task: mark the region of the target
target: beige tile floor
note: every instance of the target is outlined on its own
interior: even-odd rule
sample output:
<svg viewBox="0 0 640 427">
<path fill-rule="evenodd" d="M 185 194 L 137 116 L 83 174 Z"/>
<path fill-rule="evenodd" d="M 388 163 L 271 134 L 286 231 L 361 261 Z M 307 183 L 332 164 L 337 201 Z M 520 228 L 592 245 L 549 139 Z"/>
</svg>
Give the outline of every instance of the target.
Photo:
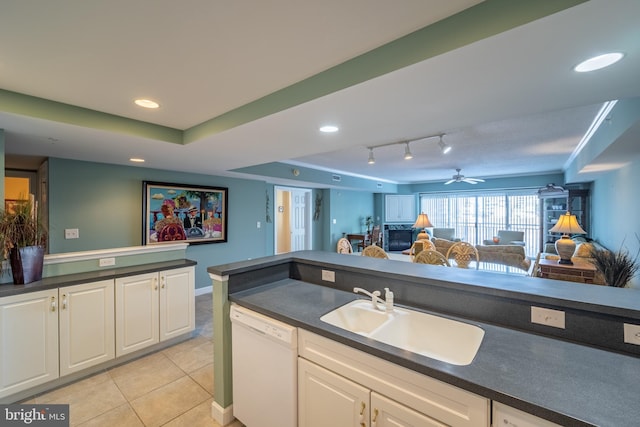
<svg viewBox="0 0 640 427">
<path fill-rule="evenodd" d="M 196 336 L 189 340 L 155 353 L 99 373 L 69 385 L 35 397 L 24 403 L 62 403 L 70 405 L 70 425 L 85 427 L 142 427 L 162 426 L 171 427 L 220 427 L 211 417 L 211 403 L 213 399 L 213 347 L 212 308 L 211 293 L 196 297 Z M 241 423 L 237 421 L 230 426 L 242 427 Z"/>
</svg>

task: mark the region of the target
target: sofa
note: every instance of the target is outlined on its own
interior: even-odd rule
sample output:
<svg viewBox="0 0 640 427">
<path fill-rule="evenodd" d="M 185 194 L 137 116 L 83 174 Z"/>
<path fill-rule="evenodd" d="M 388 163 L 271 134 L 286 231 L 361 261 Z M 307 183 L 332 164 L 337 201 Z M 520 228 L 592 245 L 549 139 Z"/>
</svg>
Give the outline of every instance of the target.
<svg viewBox="0 0 640 427">
<path fill-rule="evenodd" d="M 489 245 L 476 245 L 480 261 L 483 262 L 495 263 L 517 268 L 528 271 L 531 265 L 531 260 L 525 255 L 525 247 L 517 244 L 508 244 L 502 245 L 493 244 Z"/>
<path fill-rule="evenodd" d="M 531 261 L 526 255 L 524 246 L 516 245 L 493 245 L 476 245 L 475 247 L 478 252 L 480 262 L 484 262 L 500 264 L 521 269 L 528 271 L 531 265 Z M 449 240 L 438 238 L 432 239 L 437 251 L 446 256 L 449 248 L 457 242 Z"/>
<path fill-rule="evenodd" d="M 455 242 L 460 241 L 460 239 L 456 237 L 455 236 L 455 228 L 444 228 L 434 227 L 431 233 L 433 238 L 442 239 L 444 239 Z"/>
</svg>

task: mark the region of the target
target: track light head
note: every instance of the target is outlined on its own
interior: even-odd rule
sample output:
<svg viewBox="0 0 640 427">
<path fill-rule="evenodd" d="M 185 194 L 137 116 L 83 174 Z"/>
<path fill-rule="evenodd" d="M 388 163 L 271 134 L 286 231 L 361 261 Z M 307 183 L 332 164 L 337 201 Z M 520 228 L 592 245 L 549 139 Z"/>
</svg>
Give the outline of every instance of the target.
<svg viewBox="0 0 640 427">
<path fill-rule="evenodd" d="M 369 151 L 368 164 L 375 164 L 375 160 L 373 150 L 373 148 L 369 148 Z"/>
<path fill-rule="evenodd" d="M 443 154 L 446 154 L 451 151 L 451 146 L 450 146 L 443 142 L 442 137 L 442 135 L 440 135 L 440 139 L 438 143 L 439 146 Z"/>
<path fill-rule="evenodd" d="M 404 158 L 405 160 L 409 160 L 413 158 L 413 156 L 410 150 L 409 144 L 408 142 L 404 144 L 406 144 Z"/>
</svg>

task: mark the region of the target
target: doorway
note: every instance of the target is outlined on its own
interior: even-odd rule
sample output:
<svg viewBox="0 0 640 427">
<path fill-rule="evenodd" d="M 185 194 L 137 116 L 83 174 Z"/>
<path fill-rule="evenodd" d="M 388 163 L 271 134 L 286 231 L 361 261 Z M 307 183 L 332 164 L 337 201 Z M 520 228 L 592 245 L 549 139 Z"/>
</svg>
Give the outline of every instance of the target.
<svg viewBox="0 0 640 427">
<path fill-rule="evenodd" d="M 310 189 L 306 189 L 285 187 L 275 187 L 275 224 L 274 228 L 275 238 L 275 254 L 287 253 L 293 251 L 311 249 L 312 236 L 311 203 L 311 197 L 312 193 Z"/>
</svg>

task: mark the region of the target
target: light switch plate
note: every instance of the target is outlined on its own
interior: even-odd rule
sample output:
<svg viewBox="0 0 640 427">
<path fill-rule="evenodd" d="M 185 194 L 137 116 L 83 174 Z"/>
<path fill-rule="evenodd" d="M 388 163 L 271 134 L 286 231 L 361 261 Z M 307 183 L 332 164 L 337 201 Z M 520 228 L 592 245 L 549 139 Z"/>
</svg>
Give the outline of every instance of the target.
<svg viewBox="0 0 640 427">
<path fill-rule="evenodd" d="M 558 328 L 565 329 L 565 312 L 563 311 L 531 306 L 531 322 L 534 323 Z"/>
<path fill-rule="evenodd" d="M 78 239 L 79 237 L 79 229 L 75 228 L 73 229 L 65 229 L 65 239 Z"/>
</svg>

